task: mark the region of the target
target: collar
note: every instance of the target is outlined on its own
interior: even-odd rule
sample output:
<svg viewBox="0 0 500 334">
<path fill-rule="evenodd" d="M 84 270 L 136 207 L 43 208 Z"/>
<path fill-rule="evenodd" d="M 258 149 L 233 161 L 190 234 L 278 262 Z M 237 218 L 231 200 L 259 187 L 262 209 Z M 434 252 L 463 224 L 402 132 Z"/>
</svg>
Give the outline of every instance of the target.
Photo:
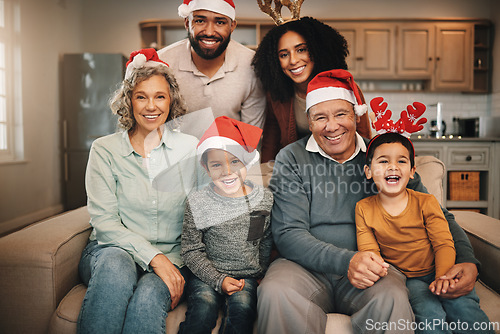
<svg viewBox="0 0 500 334">
<path fill-rule="evenodd" d="M 134 152 L 135 152 L 129 138 L 129 130 L 122 132 L 122 150 L 121 155 L 126 156 L 130 155 Z M 173 139 L 171 134 L 173 130 L 172 131 L 169 127 L 164 124 L 163 126 L 162 124 L 163 129 L 162 130 L 162 137 L 159 146 L 164 145 L 168 148 L 171 149 L 173 148 Z"/>
<path fill-rule="evenodd" d="M 313 153 L 318 153 L 324 157 L 331 160 L 336 162 L 339 163 L 338 161 L 334 159 L 323 151 L 316 141 L 313 135 L 311 135 L 307 142 L 306 146 L 306 150 Z M 347 159 L 344 163 L 349 161 L 356 157 L 360 151 L 362 152 L 366 152 L 366 145 L 362 137 L 356 132 L 355 152 Z"/>
<path fill-rule="evenodd" d="M 238 64 L 237 54 L 234 51 L 236 46 L 234 41 L 230 40 L 226 50 L 224 63 L 219 71 L 221 70 L 225 73 L 234 71 Z M 189 56 L 181 57 L 179 63 L 179 70 L 184 71 L 192 72 L 196 75 L 205 76 L 202 72 L 200 72 L 194 63 L 192 59 L 191 52 L 191 45 L 188 38 L 186 40 L 185 46 L 187 52 Z"/>
</svg>

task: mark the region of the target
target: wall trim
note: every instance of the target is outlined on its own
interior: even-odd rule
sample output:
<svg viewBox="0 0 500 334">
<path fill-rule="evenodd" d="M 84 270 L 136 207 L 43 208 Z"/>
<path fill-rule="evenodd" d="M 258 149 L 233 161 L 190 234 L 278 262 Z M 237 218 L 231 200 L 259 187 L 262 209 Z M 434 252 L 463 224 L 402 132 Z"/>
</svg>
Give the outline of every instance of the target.
<svg viewBox="0 0 500 334">
<path fill-rule="evenodd" d="M 51 206 L 13 219 L 0 223 L 0 237 L 6 235 L 29 225 L 33 223 L 49 217 L 60 213 L 64 211 L 62 203 L 57 205 Z"/>
</svg>

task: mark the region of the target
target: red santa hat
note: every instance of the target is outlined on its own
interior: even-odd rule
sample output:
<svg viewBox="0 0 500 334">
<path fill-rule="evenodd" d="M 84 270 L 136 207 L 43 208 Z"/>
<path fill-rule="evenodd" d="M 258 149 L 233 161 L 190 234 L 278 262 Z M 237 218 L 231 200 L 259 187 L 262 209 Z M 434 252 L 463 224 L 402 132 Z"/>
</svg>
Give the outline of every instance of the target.
<svg viewBox="0 0 500 334">
<path fill-rule="evenodd" d="M 262 131 L 260 128 L 240 121 L 235 120 L 226 116 L 221 116 L 216 118 L 209 128 L 205 132 L 198 144 L 197 149 L 197 155 L 201 162 L 203 153 L 211 149 L 222 149 L 232 154 L 240 160 L 245 165 L 247 169 L 252 165 L 259 161 L 260 155 L 256 149 L 261 137 Z"/>
<path fill-rule="evenodd" d="M 233 0 L 184 0 L 182 4 L 178 8 L 178 13 L 180 17 L 185 18 L 189 16 L 193 11 L 200 10 L 206 10 L 222 14 L 228 17 L 232 20 L 235 20 L 235 6 Z"/>
<path fill-rule="evenodd" d="M 322 72 L 315 76 L 308 85 L 306 100 L 306 112 L 313 106 L 319 103 L 330 100 L 341 99 L 345 100 L 353 104 L 356 115 L 361 116 L 368 110 L 368 106 L 362 102 L 361 96 L 357 86 L 354 81 L 352 76 L 347 70 L 340 69 L 333 70 Z"/>
<path fill-rule="evenodd" d="M 132 52 L 130 55 L 129 61 L 126 63 L 126 67 L 125 80 L 129 80 L 135 70 L 140 68 L 147 67 L 163 66 L 170 67 L 167 63 L 160 60 L 157 53 L 155 49 L 151 48 L 143 49 Z"/>
</svg>

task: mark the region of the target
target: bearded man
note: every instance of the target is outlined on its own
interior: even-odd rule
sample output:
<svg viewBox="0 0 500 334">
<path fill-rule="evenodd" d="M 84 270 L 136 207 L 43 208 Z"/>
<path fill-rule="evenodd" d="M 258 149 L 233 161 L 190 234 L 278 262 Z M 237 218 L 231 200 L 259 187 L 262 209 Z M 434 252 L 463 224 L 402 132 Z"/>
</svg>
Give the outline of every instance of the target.
<svg viewBox="0 0 500 334">
<path fill-rule="evenodd" d="M 179 6 L 179 15 L 185 19 L 185 27 L 188 33 L 188 38 L 172 44 L 158 51 L 159 58 L 168 63 L 173 71 L 179 85 L 181 94 L 186 102 L 189 113 L 210 107 L 213 113 L 211 121 L 207 119 L 208 125 L 218 116 L 226 116 L 262 128 L 265 119 L 264 112 L 266 103 L 265 96 L 259 80 L 255 76 L 251 63 L 254 51 L 231 39 L 231 35 L 237 24 L 235 17 L 235 7 L 232 0 L 184 0 L 183 4 Z M 204 122 L 197 117 L 196 123 Z"/>
</svg>

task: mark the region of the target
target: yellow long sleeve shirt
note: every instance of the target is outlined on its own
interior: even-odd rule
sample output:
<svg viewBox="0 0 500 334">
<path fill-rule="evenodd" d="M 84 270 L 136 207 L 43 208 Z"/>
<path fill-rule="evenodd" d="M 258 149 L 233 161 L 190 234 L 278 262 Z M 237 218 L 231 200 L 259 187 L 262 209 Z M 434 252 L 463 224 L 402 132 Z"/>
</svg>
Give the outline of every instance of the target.
<svg viewBox="0 0 500 334">
<path fill-rule="evenodd" d="M 426 275 L 436 271 L 436 278 L 444 275 L 454 264 L 456 255 L 452 236 L 449 230 L 448 224 L 436 199 L 433 195 L 418 192 L 408 189 L 408 205 L 401 214 L 394 216 L 387 213 L 380 202 L 378 194 L 359 201 L 356 206 L 356 217 L 357 243 L 359 251 L 371 251 L 382 256 L 384 260 L 398 268 L 408 277 L 417 277 Z"/>
</svg>

